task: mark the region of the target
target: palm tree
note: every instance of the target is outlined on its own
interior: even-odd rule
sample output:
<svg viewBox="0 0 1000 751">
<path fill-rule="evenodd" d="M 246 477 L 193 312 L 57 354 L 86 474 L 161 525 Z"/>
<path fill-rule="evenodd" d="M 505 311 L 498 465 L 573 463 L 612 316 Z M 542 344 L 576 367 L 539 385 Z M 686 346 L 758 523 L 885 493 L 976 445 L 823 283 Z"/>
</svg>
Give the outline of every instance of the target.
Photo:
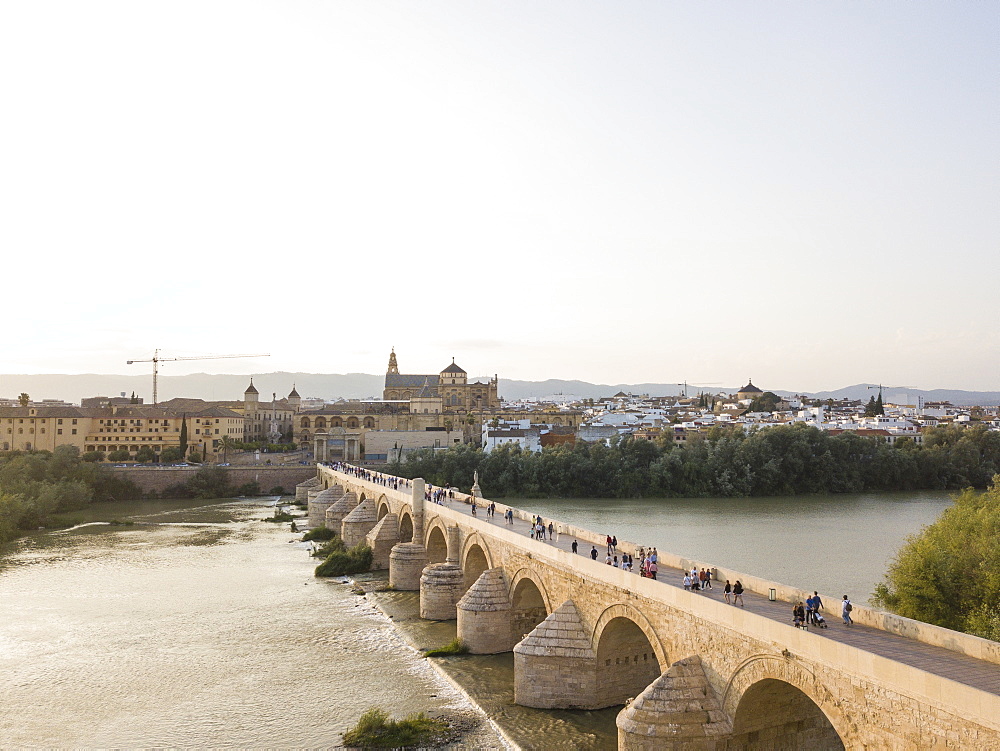
<svg viewBox="0 0 1000 751">
<path fill-rule="evenodd" d="M 228 450 L 234 446 L 234 441 L 230 436 L 226 435 L 221 438 L 219 442 L 220 447 L 222 448 L 224 463 L 228 463 Z"/>
</svg>

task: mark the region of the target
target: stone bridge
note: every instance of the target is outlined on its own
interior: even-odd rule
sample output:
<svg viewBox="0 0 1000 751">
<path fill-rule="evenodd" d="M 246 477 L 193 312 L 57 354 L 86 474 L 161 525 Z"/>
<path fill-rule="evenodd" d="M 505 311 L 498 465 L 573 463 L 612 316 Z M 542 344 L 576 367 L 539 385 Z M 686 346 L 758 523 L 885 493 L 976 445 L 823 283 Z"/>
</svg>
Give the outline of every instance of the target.
<svg viewBox="0 0 1000 751">
<path fill-rule="evenodd" d="M 790 625 L 789 603 L 805 593 L 739 573 L 716 569 L 721 579 L 741 579 L 748 586 L 745 609 L 678 586 L 682 570 L 696 563 L 660 552 L 660 582 L 610 566 L 585 555 L 595 543 L 604 556 L 603 537 L 560 523 L 556 542 L 530 539 L 528 513 L 513 508 L 514 523 L 505 522 L 502 505 L 491 518 L 482 499 L 476 516 L 463 493 L 442 505 L 425 500 L 425 484 L 345 466 L 339 470 L 320 465 L 315 478 L 298 487 L 299 497 L 308 496 L 310 521 L 339 531 L 349 546 L 365 541 L 375 550 L 375 568 L 388 568 L 390 584 L 400 590 L 419 590 L 421 617 L 438 620 L 457 619 L 458 635 L 474 653 L 514 652 L 515 702 L 532 707 L 592 709 L 625 705 L 617 719 L 620 749 L 829 749 L 1000 748 L 1000 644 L 855 606 L 855 626 L 847 628 L 832 616 L 827 630 L 801 630 Z M 581 555 L 570 551 L 572 539 L 581 542 Z M 634 546 L 622 541 L 618 550 L 633 553 Z"/>
</svg>

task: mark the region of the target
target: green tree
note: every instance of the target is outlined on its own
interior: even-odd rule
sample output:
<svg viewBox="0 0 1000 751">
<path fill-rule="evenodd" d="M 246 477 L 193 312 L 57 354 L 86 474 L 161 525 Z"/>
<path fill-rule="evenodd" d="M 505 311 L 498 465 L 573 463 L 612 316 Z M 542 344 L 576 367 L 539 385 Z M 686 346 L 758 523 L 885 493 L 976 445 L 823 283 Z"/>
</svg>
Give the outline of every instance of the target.
<svg viewBox="0 0 1000 751">
<path fill-rule="evenodd" d="M 128 461 L 131 457 L 129 451 L 124 449 L 119 449 L 108 453 L 107 460 L 115 462 Z"/>
<path fill-rule="evenodd" d="M 750 412 L 772 412 L 776 409 L 778 404 L 781 400 L 780 397 L 769 391 L 751 401 Z"/>
<path fill-rule="evenodd" d="M 179 446 L 181 456 L 185 456 L 187 454 L 188 444 L 188 430 L 186 420 L 186 413 L 182 417 L 182 423 L 180 431 Z"/>
<path fill-rule="evenodd" d="M 136 461 L 143 463 L 149 463 L 155 461 L 156 457 L 154 450 L 148 446 L 142 446 L 136 453 L 135 457 Z"/>
<path fill-rule="evenodd" d="M 198 470 L 194 477 L 187 482 L 187 489 L 191 495 L 197 498 L 208 499 L 227 497 L 233 492 L 229 482 L 229 476 L 225 468 L 213 466 L 207 466 Z"/>
<path fill-rule="evenodd" d="M 990 488 L 982 493 L 967 488 L 938 519 L 919 533 L 908 538 L 873 594 L 872 603 L 906 617 L 1000 641 L 1000 531 L 1000 475 L 996 475 Z"/>
<path fill-rule="evenodd" d="M 881 391 L 880 391 L 874 403 L 875 407 L 875 414 L 880 416 L 885 414 L 883 403 L 882 395 Z"/>
<path fill-rule="evenodd" d="M 179 461 L 184 457 L 181 451 L 178 447 L 170 446 L 163 449 L 161 453 L 161 462 L 175 462 Z"/>
<path fill-rule="evenodd" d="M 869 398 L 870 399 L 866 406 L 865 411 L 865 417 L 874 417 L 877 413 L 877 407 L 874 395 Z"/>
<path fill-rule="evenodd" d="M 21 407 L 27 407 L 30 402 L 30 396 L 25 392 L 21 392 L 18 397 L 18 402 Z"/>
</svg>

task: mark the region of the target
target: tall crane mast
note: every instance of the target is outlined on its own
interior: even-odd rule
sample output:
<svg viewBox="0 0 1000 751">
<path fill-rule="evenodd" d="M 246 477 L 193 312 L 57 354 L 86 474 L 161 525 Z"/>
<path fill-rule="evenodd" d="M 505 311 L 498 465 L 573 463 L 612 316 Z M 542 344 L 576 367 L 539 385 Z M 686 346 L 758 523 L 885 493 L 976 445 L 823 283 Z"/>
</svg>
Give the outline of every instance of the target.
<svg viewBox="0 0 1000 751">
<path fill-rule="evenodd" d="M 685 382 L 674 384 L 683 387 L 683 391 L 682 394 L 686 399 L 687 395 L 688 381 L 683 381 Z M 704 382 L 700 384 L 700 385 L 721 385 L 721 382 Z M 690 384 L 693 385 L 699 385 L 699 384 Z"/>
<path fill-rule="evenodd" d="M 159 356 L 159 350 L 155 349 L 153 358 L 147 359 L 142 359 L 128 360 L 127 364 L 146 362 L 153 362 L 153 406 L 158 405 L 158 368 L 160 362 L 201 360 L 256 357 L 267 357 L 271 354 L 244 354 L 222 355 L 203 356 L 173 357 L 165 358 Z"/>
</svg>

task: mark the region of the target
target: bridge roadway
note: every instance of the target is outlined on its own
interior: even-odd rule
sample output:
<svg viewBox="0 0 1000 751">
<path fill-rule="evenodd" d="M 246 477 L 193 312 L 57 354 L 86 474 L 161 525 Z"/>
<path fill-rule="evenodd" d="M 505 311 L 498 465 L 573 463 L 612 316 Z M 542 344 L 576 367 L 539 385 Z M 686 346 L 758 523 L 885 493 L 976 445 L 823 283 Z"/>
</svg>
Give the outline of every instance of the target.
<svg viewBox="0 0 1000 751">
<path fill-rule="evenodd" d="M 827 629 L 809 628 L 810 632 L 981 690 L 1000 696 L 1000 666 L 943 648 L 879 629 L 859 624 L 844 626 L 840 613 L 839 601 L 835 603 L 835 611 L 824 602 L 824 616 L 829 624 Z M 745 608 L 768 619 L 787 624 L 792 628 L 791 602 L 771 601 L 766 597 L 748 590 L 744 593 Z M 512 530 L 530 538 L 530 521 L 515 517 L 513 525 L 503 522 L 502 513 L 507 507 L 498 505 L 496 517 L 488 517 L 483 507 L 477 508 L 477 518 Z M 665 586 L 683 589 L 684 570 L 664 565 L 658 565 L 657 582 Z M 539 541 L 570 553 L 573 539 L 571 535 L 556 535 L 556 541 Z M 444 505 L 471 515 L 471 506 L 462 500 L 445 500 Z M 723 600 L 722 585 L 713 582 L 713 588 L 697 595 Z M 579 555 L 589 558 L 591 542 L 580 540 Z M 606 555 L 606 546 L 597 545 L 599 556 L 598 561 L 603 563 Z"/>
<path fill-rule="evenodd" d="M 701 593 L 683 591 L 683 566 L 709 567 L 660 550 L 658 582 L 604 565 L 604 535 L 554 521 L 559 531 L 554 542 L 529 539 L 529 511 L 513 508 L 513 524 L 505 523 L 502 503 L 490 518 L 483 498 L 474 518 L 463 494 L 440 505 L 425 501 L 424 481 L 384 477 L 348 466 L 320 466 L 315 479 L 297 487 L 297 497 L 308 497 L 311 524 L 327 523 L 349 546 L 365 541 L 374 551 L 375 568 L 388 568 L 392 587 L 420 591 L 421 617 L 457 621 L 457 632 L 473 653 L 514 652 L 514 701 L 531 707 L 592 709 L 626 705 L 617 717 L 620 750 L 658 749 L 926 748 L 952 747 L 1000 750 L 1000 644 L 855 605 L 853 626 L 842 625 L 837 600 L 823 592 L 828 628 L 805 631 L 792 627 L 790 599 L 800 599 L 801 591 L 738 572 L 716 569 L 718 579 L 743 580 L 745 607 L 725 604 L 720 588 Z M 619 551 L 635 553 L 636 544 L 619 540 Z M 774 587 L 779 601 L 771 602 L 763 593 Z M 578 555 L 570 552 L 574 534 L 580 543 Z M 588 553 L 595 542 L 600 556 L 593 562 Z"/>
</svg>

